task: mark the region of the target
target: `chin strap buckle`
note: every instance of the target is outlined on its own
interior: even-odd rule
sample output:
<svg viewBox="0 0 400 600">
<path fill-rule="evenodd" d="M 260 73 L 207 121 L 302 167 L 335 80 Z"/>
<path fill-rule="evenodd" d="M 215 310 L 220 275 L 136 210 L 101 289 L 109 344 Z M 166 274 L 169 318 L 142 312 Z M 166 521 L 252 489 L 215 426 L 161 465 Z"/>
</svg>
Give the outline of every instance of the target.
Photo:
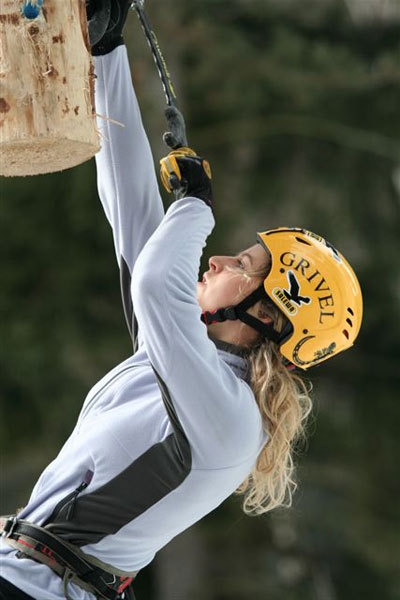
<svg viewBox="0 0 400 600">
<path fill-rule="evenodd" d="M 204 311 L 201 316 L 201 320 L 207 325 L 210 325 L 214 323 L 220 323 L 224 322 L 228 320 L 234 320 L 238 319 L 238 315 L 235 306 L 231 306 L 226 308 L 220 309 L 213 311 Z"/>
<path fill-rule="evenodd" d="M 223 312 L 225 319 L 226 320 L 236 320 L 238 317 L 236 309 L 234 306 L 231 306 L 224 309 L 223 308 Z"/>
</svg>

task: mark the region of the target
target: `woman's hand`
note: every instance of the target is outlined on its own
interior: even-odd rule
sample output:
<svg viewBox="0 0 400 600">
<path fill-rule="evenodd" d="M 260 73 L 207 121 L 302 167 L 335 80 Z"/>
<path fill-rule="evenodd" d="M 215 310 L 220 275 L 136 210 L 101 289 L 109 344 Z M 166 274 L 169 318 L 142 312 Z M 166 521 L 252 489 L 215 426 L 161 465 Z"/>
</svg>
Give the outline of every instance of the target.
<svg viewBox="0 0 400 600">
<path fill-rule="evenodd" d="M 187 147 L 181 147 L 171 152 L 160 161 L 160 170 L 162 182 L 168 192 L 173 191 L 177 199 L 187 196 L 193 196 L 202 200 L 212 208 L 213 200 L 213 196 L 211 184 L 211 170 L 208 161 L 196 155 L 194 151 Z"/>
</svg>

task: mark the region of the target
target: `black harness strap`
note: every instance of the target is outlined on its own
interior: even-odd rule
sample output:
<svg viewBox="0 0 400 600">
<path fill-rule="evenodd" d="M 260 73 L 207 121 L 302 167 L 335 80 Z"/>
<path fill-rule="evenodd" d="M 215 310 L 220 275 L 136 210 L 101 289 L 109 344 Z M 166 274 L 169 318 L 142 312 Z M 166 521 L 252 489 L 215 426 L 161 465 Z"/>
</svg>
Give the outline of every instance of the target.
<svg viewBox="0 0 400 600">
<path fill-rule="evenodd" d="M 132 573 L 127 576 L 122 576 L 93 564 L 87 559 L 83 557 L 81 552 L 67 544 L 58 536 L 51 533 L 44 528 L 14 517 L 6 519 L 3 527 L 2 536 L 5 541 L 15 549 L 19 550 L 23 556 L 34 559 L 50 567 L 62 578 L 71 574 L 70 580 L 96 595 L 96 597 L 108 600 L 121 600 L 125 598 L 124 592 L 132 582 L 136 574 Z"/>
</svg>

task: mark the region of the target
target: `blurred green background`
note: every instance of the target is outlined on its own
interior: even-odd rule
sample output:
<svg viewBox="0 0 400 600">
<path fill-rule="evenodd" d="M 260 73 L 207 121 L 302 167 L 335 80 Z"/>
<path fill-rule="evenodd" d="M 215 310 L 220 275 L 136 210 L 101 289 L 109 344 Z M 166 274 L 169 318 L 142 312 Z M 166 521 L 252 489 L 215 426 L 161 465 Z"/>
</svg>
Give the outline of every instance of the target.
<svg viewBox="0 0 400 600">
<path fill-rule="evenodd" d="M 398 0 L 169 0 L 148 2 L 147 8 L 169 66 L 186 120 L 191 145 L 210 160 L 213 169 L 217 225 L 205 254 L 234 252 L 253 243 L 255 230 L 284 225 L 306 227 L 326 237 L 342 251 L 354 267 L 362 285 L 365 308 L 364 322 L 356 347 L 310 372 L 315 407 L 307 445 L 298 456 L 300 486 L 292 508 L 257 518 L 243 517 L 237 496 L 225 502 L 221 508 L 172 542 L 137 579 L 137 600 L 395 600 L 400 598 L 399 424 L 400 420 L 399 316 L 400 276 L 400 6 Z M 87 391 L 104 373 L 131 353 L 119 297 L 119 282 L 110 232 L 97 198 L 94 161 L 64 172 L 43 176 L 1 179 L 1 389 L 2 513 L 12 512 L 27 501 L 32 484 L 69 435 Z M 134 13 L 125 27 L 134 80 L 157 163 L 166 150 L 162 144 L 164 97 L 153 61 Z"/>
</svg>

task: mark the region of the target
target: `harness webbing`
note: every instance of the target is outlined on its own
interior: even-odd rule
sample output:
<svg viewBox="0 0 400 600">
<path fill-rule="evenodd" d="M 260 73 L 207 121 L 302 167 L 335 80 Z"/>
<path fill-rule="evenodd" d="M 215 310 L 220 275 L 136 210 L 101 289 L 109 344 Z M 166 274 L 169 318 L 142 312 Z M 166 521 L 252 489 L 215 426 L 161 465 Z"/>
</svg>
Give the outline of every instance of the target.
<svg viewBox="0 0 400 600">
<path fill-rule="evenodd" d="M 128 598 L 125 593 L 137 574 L 132 572 L 121 575 L 121 571 L 107 565 L 107 569 L 100 566 L 101 562 L 86 555 L 80 550 L 44 528 L 14 517 L 10 517 L 5 521 L 1 534 L 6 543 L 20 552 L 20 556 L 30 558 L 46 565 L 58 574 L 63 579 L 65 595 L 68 599 L 67 585 L 71 580 L 83 589 L 96 595 L 98 599 L 115 600 L 123 600 Z"/>
</svg>

